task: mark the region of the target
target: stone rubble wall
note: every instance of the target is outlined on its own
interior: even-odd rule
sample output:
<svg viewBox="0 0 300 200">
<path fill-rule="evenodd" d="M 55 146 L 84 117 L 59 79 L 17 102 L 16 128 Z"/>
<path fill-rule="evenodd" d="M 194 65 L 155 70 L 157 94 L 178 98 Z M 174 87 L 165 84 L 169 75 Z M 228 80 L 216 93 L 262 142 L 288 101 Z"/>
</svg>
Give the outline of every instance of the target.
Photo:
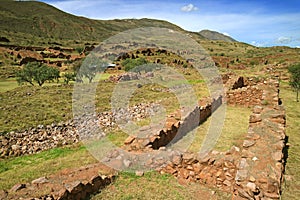
<svg viewBox="0 0 300 200">
<path fill-rule="evenodd" d="M 70 120 L 66 122 L 62 122 L 57 124 L 54 123 L 46 126 L 42 125 L 23 131 L 19 132 L 11 132 L 6 134 L 0 135 L 0 158 L 3 158 L 13 156 L 19 156 L 29 154 L 33 154 L 50 149 L 76 143 L 83 139 L 90 137 L 91 133 L 87 131 L 86 133 L 82 132 L 85 130 L 90 130 L 89 126 L 90 127 L 97 127 L 99 126 L 102 130 L 104 135 L 117 125 L 116 124 L 115 119 L 116 118 L 124 117 L 133 120 L 140 120 L 145 118 L 149 116 L 153 112 L 155 112 L 156 104 L 139 104 L 126 109 L 120 109 L 114 112 L 107 112 L 99 113 L 96 118 L 89 119 L 86 117 L 82 118 L 83 123 L 76 124 L 77 120 Z M 79 135 L 78 130 L 82 128 L 82 130 Z M 102 137 L 103 135 L 98 135 Z"/>
<path fill-rule="evenodd" d="M 176 176 L 181 183 L 186 183 L 190 181 L 194 181 L 217 187 L 233 194 L 233 199 L 280 199 L 281 185 L 282 185 L 285 162 L 285 112 L 283 108 L 279 103 L 279 84 L 277 80 L 270 80 L 254 85 L 250 85 L 233 90 L 236 93 L 242 90 L 248 91 L 260 91 L 260 98 L 256 99 L 256 102 L 248 105 L 255 105 L 249 120 L 248 132 L 241 148 L 233 147 L 228 152 L 219 152 L 213 151 L 205 155 L 196 154 L 185 152 L 176 152 L 165 147 L 177 136 L 179 140 L 186 132 L 186 128 L 183 134 L 176 135 L 184 124 L 190 129 L 207 119 L 212 113 L 216 109 L 222 104 L 222 96 L 216 99 L 203 101 L 185 118 L 181 121 L 179 112 L 173 114 L 168 118 L 164 129 L 155 131 L 143 138 L 134 136 L 130 136 L 126 139 L 125 144 L 122 148 L 128 151 L 137 151 L 137 156 L 141 151 L 150 152 L 154 155 L 152 158 L 145 156 L 141 157 L 147 159 L 144 163 L 150 167 L 155 169 L 161 173 L 168 173 Z M 122 152 L 114 151 L 103 162 L 111 163 L 125 167 L 129 167 L 134 164 L 135 160 L 130 157 L 122 156 Z M 239 106 L 242 102 L 237 98 L 234 102 Z M 165 152 L 165 159 L 163 156 Z"/>
<path fill-rule="evenodd" d="M 57 173 L 48 177 L 41 177 L 25 184 L 16 184 L 8 191 L 0 190 L 0 199 L 5 199 L 9 200 L 18 199 L 27 199 L 50 200 L 60 200 L 87 199 L 93 194 L 97 193 L 111 183 L 112 183 L 115 177 L 112 171 L 112 175 L 99 175 L 99 171 L 105 167 L 100 164 L 94 164 L 86 166 L 73 170 L 68 170 Z"/>
<path fill-rule="evenodd" d="M 251 107 L 255 105 L 260 105 L 262 100 L 262 92 L 263 94 L 262 88 L 261 90 L 259 86 L 248 86 L 240 88 L 233 90 L 227 91 L 226 96 L 226 101 L 228 105 L 238 105 L 247 107 Z"/>
<path fill-rule="evenodd" d="M 268 103 L 263 103 L 263 105 L 253 107 L 253 112 L 250 117 L 248 133 L 243 143 L 243 147 L 240 162 L 239 160 L 238 169 L 235 178 L 234 192 L 233 199 L 280 199 L 281 187 L 283 180 L 283 176 L 285 164 L 285 159 L 284 150 L 286 141 L 285 128 L 285 111 L 283 107 L 278 104 L 279 100 L 278 93 L 279 84 L 278 81 L 272 80 L 268 82 L 267 87 L 263 92 L 263 101 Z"/>
<path fill-rule="evenodd" d="M 221 152 L 213 151 L 211 153 L 204 155 L 195 154 L 187 153 L 182 153 L 173 158 L 169 164 L 165 167 L 160 170 L 160 173 L 168 173 L 174 175 L 178 179 L 180 183 L 185 184 L 191 181 L 200 183 L 211 186 L 215 186 L 230 193 L 233 189 L 234 183 L 234 179 L 236 172 L 240 154 L 240 149 L 237 147 L 232 147 L 229 151 L 225 152 Z"/>
<path fill-rule="evenodd" d="M 224 84 L 225 84 L 226 94 L 225 102 L 226 101 L 228 105 L 238 105 L 248 107 L 252 107 L 256 105 L 260 105 L 262 100 L 263 100 L 262 93 L 263 95 L 263 88 L 266 83 L 267 82 L 258 82 L 253 78 L 248 78 L 231 76 L 227 75 L 225 80 L 223 80 Z"/>
<path fill-rule="evenodd" d="M 130 136 L 125 140 L 124 144 L 125 144 L 124 148 L 129 151 L 143 151 L 151 149 L 155 149 L 156 150 L 162 147 L 173 144 L 179 140 L 189 132 L 198 126 L 208 118 L 218 107 L 222 105 L 222 96 L 217 97 L 219 98 L 206 100 L 199 103 L 200 105 L 195 107 L 193 111 L 189 113 L 186 117 L 180 120 L 180 111 L 169 115 L 167 119 L 163 129 L 159 130 L 155 130 L 148 133 L 148 135 L 142 137 L 136 136 Z M 203 102 L 205 102 L 204 106 Z"/>
<path fill-rule="evenodd" d="M 40 125 L 35 128 L 30 129 L 22 132 L 11 132 L 7 134 L 0 136 L 0 156 L 1 158 L 9 156 L 19 156 L 27 154 L 32 154 L 43 151 L 49 149 L 66 145 L 71 144 L 77 143 L 79 138 L 75 130 L 75 126 L 72 120 L 64 123 L 54 124 L 46 126 Z"/>
</svg>

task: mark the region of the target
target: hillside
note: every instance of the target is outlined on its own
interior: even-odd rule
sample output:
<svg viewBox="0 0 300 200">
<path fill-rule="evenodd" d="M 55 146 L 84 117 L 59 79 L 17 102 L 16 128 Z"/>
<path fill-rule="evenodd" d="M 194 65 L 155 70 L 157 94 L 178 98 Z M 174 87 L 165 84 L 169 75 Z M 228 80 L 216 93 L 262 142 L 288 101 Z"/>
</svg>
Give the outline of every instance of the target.
<svg viewBox="0 0 300 200">
<path fill-rule="evenodd" d="M 228 42 L 237 42 L 237 41 L 230 37 L 215 31 L 207 30 L 203 30 L 198 33 L 207 39 L 210 40 L 216 40 Z"/>
<path fill-rule="evenodd" d="M 49 44 L 54 42 L 63 43 L 70 40 L 70 43 L 86 41 L 94 41 L 99 42 L 119 32 L 134 28 L 151 26 L 168 28 L 179 31 L 185 32 L 184 30 L 177 26 L 166 21 L 143 18 L 145 19 L 103 20 L 94 20 L 82 17 L 75 16 L 64 12 L 54 7 L 41 2 L 33 1 L 21 1 L 3 0 L 0 4 L 0 36 L 4 38 L 3 42 L 6 43 L 5 38 L 14 44 L 33 45 L 38 45 Z M 199 39 L 204 39 L 198 34 L 192 34 Z M 24 43 L 25 40 L 29 43 Z"/>
</svg>

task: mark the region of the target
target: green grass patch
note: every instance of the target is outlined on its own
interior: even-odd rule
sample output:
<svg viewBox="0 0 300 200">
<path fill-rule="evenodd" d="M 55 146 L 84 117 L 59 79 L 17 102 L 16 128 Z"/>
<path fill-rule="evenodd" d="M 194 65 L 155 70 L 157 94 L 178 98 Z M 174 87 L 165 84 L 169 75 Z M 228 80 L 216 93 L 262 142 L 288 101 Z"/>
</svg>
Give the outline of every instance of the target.
<svg viewBox="0 0 300 200">
<path fill-rule="evenodd" d="M 74 168 L 93 163 L 97 162 L 89 153 L 84 146 L 77 145 L 63 148 L 57 148 L 42 152 L 37 154 L 31 155 L 27 155 L 13 158 L 5 159 L 0 160 L 0 189 L 10 189 L 14 184 L 19 183 L 25 183 L 40 177 L 50 175 L 60 170 L 68 168 Z"/>
<path fill-rule="evenodd" d="M 296 101 L 296 93 L 292 91 L 290 87 L 287 82 L 282 82 L 280 86 L 280 97 L 286 110 L 286 133 L 288 137 L 288 142 L 290 145 L 288 151 L 288 155 L 285 174 L 288 175 L 284 182 L 283 187 L 282 199 L 287 200 L 298 199 L 300 196 L 300 156 L 299 158 L 300 152 L 300 134 L 299 136 L 300 130 L 300 103 Z"/>
<path fill-rule="evenodd" d="M 161 200 L 166 199 L 175 200 L 190 199 L 199 199 L 200 195 L 202 199 L 230 199 L 230 194 L 220 192 L 216 189 L 209 188 L 202 186 L 198 183 L 191 183 L 187 185 L 180 185 L 176 178 L 168 174 L 160 174 L 154 171 L 150 172 L 147 172 L 141 177 L 135 175 L 135 173 L 127 172 L 121 172 L 114 183 L 102 190 L 100 194 L 95 195 L 91 200 L 106 199 L 123 199 L 121 200 L 130 199 L 140 199 L 142 200 L 147 199 L 152 199 Z M 212 195 L 212 190 L 216 191 L 216 194 Z"/>
<path fill-rule="evenodd" d="M 10 79 L 0 80 L 0 93 L 4 92 L 17 88 L 19 86 L 15 78 L 8 78 Z"/>
<path fill-rule="evenodd" d="M 234 145 L 240 147 L 248 130 L 249 118 L 252 109 L 243 107 L 235 106 L 226 106 L 226 114 L 223 128 L 220 136 L 218 139 L 214 149 L 220 151 L 225 151 L 230 149 Z M 195 137 L 189 149 L 190 151 L 195 152 L 199 152 L 200 148 L 205 137 L 208 132 L 210 124 L 212 119 L 208 118 L 206 121 L 199 126 L 191 137 Z"/>
</svg>

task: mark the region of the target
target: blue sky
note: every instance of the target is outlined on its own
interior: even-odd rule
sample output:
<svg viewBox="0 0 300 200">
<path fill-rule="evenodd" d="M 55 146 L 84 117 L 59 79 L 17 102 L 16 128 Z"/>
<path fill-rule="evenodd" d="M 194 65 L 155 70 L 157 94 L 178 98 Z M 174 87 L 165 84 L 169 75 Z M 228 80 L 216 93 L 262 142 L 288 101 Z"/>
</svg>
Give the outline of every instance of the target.
<svg viewBox="0 0 300 200">
<path fill-rule="evenodd" d="M 189 31 L 199 31 L 203 29 L 208 29 L 217 31 L 231 36 L 237 40 L 258 46 L 280 46 L 282 45 L 294 47 L 300 47 L 300 0 L 238 0 L 234 1 L 230 0 L 191 0 L 187 1 L 177 0 L 154 0 L 150 1 L 136 0 L 68 0 L 41 0 L 66 12 L 95 19 L 112 19 L 135 18 L 151 18 L 167 20 Z"/>
</svg>

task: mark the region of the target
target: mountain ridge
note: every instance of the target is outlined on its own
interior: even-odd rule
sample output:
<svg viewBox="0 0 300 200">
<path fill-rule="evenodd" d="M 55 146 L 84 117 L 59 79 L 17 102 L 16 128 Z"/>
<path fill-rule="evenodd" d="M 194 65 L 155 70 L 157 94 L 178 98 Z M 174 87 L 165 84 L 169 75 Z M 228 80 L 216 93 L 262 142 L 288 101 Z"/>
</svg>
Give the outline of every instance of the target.
<svg viewBox="0 0 300 200">
<path fill-rule="evenodd" d="M 37 1 L 21 1 L 3 0 L 0 4 L 0 16 L 2 19 L 0 22 L 0 36 L 6 38 L 13 43 L 18 44 L 23 43 L 22 38 L 32 43 L 42 44 L 48 41 L 49 44 L 54 41 L 63 41 L 70 40 L 71 42 L 84 41 L 102 41 L 113 35 L 126 30 L 142 27 L 156 27 L 169 28 L 189 35 L 198 41 L 210 39 L 197 32 L 193 32 L 187 31 L 176 25 L 164 20 L 143 18 L 141 19 L 124 19 L 102 20 L 91 19 L 84 17 L 71 14 L 60 10 L 48 4 Z M 30 44 L 22 44 L 26 46 Z"/>
</svg>

